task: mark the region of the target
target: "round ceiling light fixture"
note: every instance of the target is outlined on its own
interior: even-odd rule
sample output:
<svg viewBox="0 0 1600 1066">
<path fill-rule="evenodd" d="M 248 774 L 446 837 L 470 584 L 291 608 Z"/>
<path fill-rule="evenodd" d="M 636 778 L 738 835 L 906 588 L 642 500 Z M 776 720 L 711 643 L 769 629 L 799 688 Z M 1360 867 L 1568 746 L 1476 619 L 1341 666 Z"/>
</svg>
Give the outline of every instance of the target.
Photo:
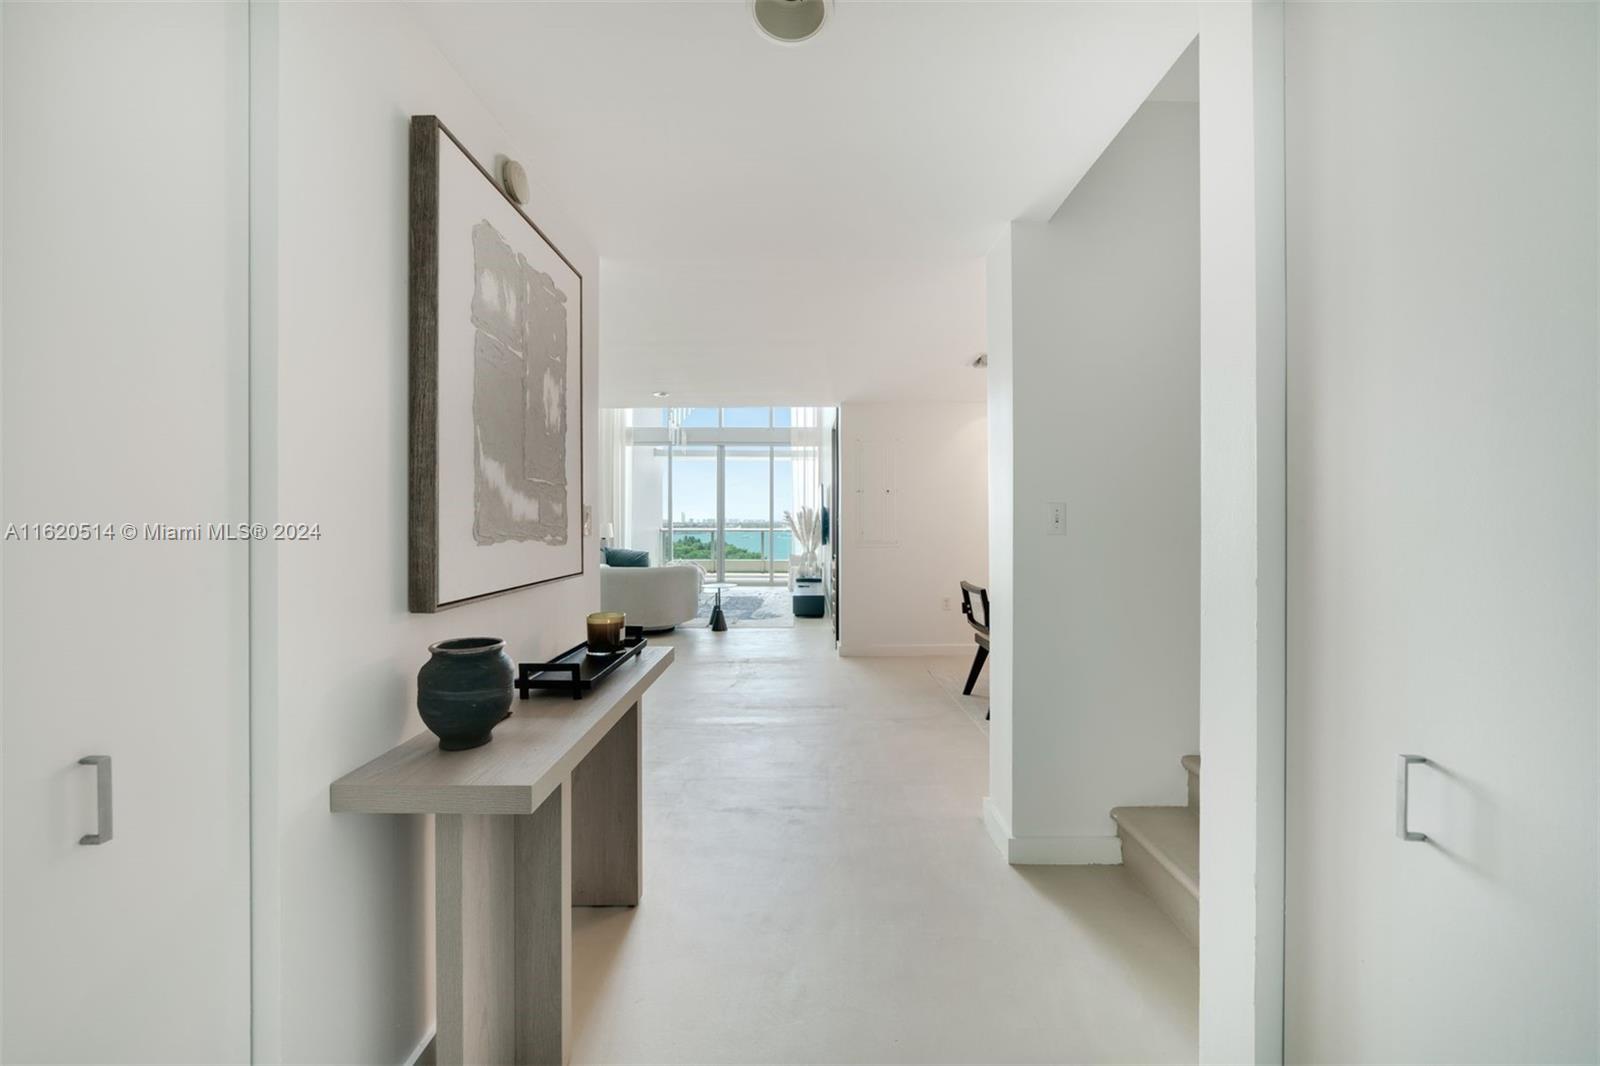
<svg viewBox="0 0 1600 1066">
<path fill-rule="evenodd" d="M 786 44 L 797 44 L 809 40 L 820 31 L 831 7 L 831 0 L 750 0 L 751 12 L 758 27 L 769 39 Z"/>
</svg>

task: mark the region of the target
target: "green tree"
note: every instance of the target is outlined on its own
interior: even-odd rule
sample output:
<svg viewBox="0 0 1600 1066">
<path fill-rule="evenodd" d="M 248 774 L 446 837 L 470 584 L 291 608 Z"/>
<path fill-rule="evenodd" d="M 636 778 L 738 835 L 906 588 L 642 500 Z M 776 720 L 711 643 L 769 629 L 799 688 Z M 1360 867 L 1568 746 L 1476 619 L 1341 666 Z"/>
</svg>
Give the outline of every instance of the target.
<svg viewBox="0 0 1600 1066">
<path fill-rule="evenodd" d="M 711 559 L 710 544 L 696 537 L 690 536 L 680 536 L 674 541 L 673 550 L 673 556 L 677 559 Z"/>
<path fill-rule="evenodd" d="M 673 557 L 677 559 L 701 560 L 712 558 L 711 545 L 708 541 L 692 535 L 680 535 L 673 543 Z M 762 554 L 730 543 L 725 550 L 725 558 L 735 560 L 759 560 L 765 558 Z"/>
</svg>

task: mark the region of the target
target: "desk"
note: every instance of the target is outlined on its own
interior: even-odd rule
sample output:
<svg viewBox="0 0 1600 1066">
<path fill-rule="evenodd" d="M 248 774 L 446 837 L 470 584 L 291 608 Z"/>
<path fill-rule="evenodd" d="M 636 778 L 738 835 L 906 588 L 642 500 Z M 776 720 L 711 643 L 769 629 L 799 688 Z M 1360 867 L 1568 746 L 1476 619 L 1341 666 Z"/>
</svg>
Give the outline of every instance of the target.
<svg viewBox="0 0 1600 1066">
<path fill-rule="evenodd" d="M 566 1063 L 571 1043 L 571 906 L 636 906 L 642 893 L 640 719 L 643 693 L 674 660 L 672 648 L 649 647 L 579 702 L 557 694 L 514 701 L 512 715 L 495 728 L 492 743 L 465 752 L 441 752 L 433 735 L 425 731 L 338 780 L 329 789 L 333 812 L 435 815 L 437 1054 L 438 1063 Z"/>
</svg>

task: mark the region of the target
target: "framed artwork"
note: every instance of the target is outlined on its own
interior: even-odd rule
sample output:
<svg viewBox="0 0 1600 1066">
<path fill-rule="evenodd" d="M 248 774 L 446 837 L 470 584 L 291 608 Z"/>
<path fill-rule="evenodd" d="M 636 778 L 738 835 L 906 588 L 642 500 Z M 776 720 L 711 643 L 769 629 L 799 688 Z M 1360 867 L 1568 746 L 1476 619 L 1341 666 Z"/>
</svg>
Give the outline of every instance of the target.
<svg viewBox="0 0 1600 1066">
<path fill-rule="evenodd" d="M 582 276 L 434 115 L 411 119 L 410 168 L 410 308 L 409 607 L 414 612 L 429 612 L 583 573 Z"/>
</svg>

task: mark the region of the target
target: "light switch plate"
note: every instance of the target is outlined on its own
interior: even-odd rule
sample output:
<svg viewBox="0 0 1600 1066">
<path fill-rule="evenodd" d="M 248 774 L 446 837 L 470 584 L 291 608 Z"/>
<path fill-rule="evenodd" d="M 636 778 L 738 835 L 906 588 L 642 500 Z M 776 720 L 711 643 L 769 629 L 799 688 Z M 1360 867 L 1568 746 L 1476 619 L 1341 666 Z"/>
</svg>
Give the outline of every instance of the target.
<svg viewBox="0 0 1600 1066">
<path fill-rule="evenodd" d="M 1066 530 L 1065 523 L 1066 504 L 1062 502 L 1052 502 L 1047 504 L 1047 534 L 1056 536 L 1065 535 Z"/>
</svg>

